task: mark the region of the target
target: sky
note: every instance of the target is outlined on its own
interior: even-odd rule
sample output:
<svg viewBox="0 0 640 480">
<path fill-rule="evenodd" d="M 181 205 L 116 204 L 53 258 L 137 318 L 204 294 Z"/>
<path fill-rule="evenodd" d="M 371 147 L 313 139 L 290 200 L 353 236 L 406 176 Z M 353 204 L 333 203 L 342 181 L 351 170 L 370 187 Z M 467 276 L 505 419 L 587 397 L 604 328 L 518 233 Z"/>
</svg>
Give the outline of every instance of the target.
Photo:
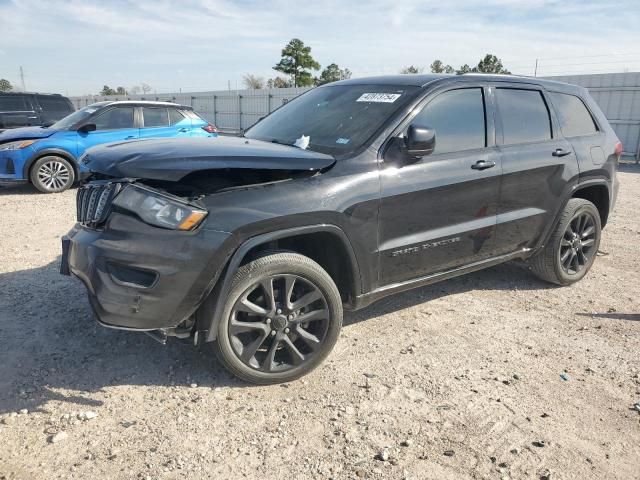
<svg viewBox="0 0 640 480">
<path fill-rule="evenodd" d="M 144 81 L 158 93 L 200 91 L 242 88 L 242 75 L 249 73 L 268 78 L 280 74 L 271 69 L 279 61 L 281 49 L 291 38 L 299 38 L 312 48 L 312 54 L 323 67 L 333 62 L 352 71 L 354 77 L 398 73 L 401 68 L 412 64 L 426 69 L 436 57 L 456 68 L 465 63 L 473 66 L 487 53 L 496 54 L 513 73 L 533 75 L 537 57 L 541 75 L 640 71 L 640 2 L 636 0 L 465 0 L 448 2 L 423 0 L 322 1 L 254 0 L 153 0 L 70 0 L 0 0 L 0 76 L 20 87 L 19 67 L 24 69 L 26 90 L 78 95 L 99 93 L 103 85 L 131 87 Z"/>
</svg>

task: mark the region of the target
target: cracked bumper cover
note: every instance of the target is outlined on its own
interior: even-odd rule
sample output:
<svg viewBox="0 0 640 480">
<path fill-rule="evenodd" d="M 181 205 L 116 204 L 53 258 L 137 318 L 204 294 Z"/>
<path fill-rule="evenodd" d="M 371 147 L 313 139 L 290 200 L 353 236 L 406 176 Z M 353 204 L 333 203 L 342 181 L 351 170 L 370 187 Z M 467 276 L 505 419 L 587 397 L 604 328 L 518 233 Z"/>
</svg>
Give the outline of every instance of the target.
<svg viewBox="0 0 640 480">
<path fill-rule="evenodd" d="M 194 232 L 183 232 L 159 229 L 127 215 L 113 212 L 103 230 L 92 230 L 77 223 L 63 239 L 61 273 L 72 274 L 80 279 L 86 286 L 91 306 L 100 323 L 112 327 L 139 330 L 150 330 L 174 327 L 193 314 L 214 284 L 232 251 L 233 237 L 229 233 L 210 230 L 202 227 Z"/>
</svg>

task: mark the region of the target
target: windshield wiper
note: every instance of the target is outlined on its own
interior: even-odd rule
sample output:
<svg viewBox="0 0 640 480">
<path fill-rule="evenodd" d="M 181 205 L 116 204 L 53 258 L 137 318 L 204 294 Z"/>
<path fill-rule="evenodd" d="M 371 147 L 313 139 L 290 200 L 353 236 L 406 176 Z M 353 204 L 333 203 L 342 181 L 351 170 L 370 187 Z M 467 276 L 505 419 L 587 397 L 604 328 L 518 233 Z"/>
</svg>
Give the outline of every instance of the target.
<svg viewBox="0 0 640 480">
<path fill-rule="evenodd" d="M 292 146 L 292 144 L 284 142 L 274 138 L 269 142 L 282 145 L 291 146 Z"/>
</svg>

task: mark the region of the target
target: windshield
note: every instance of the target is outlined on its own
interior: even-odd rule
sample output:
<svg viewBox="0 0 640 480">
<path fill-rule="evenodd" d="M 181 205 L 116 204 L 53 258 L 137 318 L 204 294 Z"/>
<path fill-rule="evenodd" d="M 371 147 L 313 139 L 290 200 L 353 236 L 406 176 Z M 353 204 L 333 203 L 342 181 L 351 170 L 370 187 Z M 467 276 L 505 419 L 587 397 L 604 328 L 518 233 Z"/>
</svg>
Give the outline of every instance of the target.
<svg viewBox="0 0 640 480">
<path fill-rule="evenodd" d="M 88 106 L 76 111 L 69 115 L 63 118 L 49 127 L 49 128 L 59 130 L 63 130 L 68 129 L 77 123 L 86 118 L 98 110 L 101 106 L 93 105 Z"/>
<path fill-rule="evenodd" d="M 409 86 L 377 85 L 339 85 L 316 88 L 286 104 L 249 129 L 244 137 L 291 145 L 337 156 L 346 156 L 363 147 L 391 115 L 413 98 L 419 87 Z"/>
</svg>

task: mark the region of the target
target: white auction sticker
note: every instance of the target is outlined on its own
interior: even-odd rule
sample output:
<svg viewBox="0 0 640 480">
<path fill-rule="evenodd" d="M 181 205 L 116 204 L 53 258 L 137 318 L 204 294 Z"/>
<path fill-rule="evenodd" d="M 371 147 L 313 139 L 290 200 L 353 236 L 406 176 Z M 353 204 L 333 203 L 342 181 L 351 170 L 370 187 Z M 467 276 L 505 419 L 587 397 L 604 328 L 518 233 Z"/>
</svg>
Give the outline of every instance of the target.
<svg viewBox="0 0 640 480">
<path fill-rule="evenodd" d="M 402 94 L 386 93 L 364 93 L 355 101 L 360 102 L 365 102 L 388 103 L 392 103 L 396 101 Z"/>
</svg>

